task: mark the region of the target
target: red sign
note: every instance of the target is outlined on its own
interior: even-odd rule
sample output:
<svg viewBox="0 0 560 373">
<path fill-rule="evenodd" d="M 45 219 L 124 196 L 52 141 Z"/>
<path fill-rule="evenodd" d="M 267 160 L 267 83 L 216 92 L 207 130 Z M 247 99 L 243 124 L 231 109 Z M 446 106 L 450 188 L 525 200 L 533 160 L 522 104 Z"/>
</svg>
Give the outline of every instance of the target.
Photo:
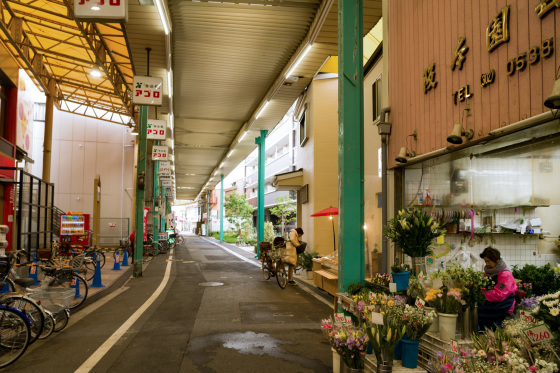
<svg viewBox="0 0 560 373">
<path fill-rule="evenodd" d="M 420 309 L 424 309 L 425 305 L 425 301 L 422 298 L 418 297 L 416 299 L 415 305 Z"/>
<path fill-rule="evenodd" d="M 451 352 L 455 354 L 459 354 L 459 347 L 458 343 L 455 339 L 451 339 Z"/>
<path fill-rule="evenodd" d="M 529 329 L 524 330 L 523 333 L 527 336 L 530 341 L 532 345 L 540 343 L 549 340 L 553 340 L 554 338 L 547 326 L 543 324 Z"/>
<path fill-rule="evenodd" d="M 145 207 L 144 208 L 143 214 L 144 212 L 143 219 L 143 241 L 147 241 L 147 228 L 148 220 L 149 208 Z"/>
</svg>

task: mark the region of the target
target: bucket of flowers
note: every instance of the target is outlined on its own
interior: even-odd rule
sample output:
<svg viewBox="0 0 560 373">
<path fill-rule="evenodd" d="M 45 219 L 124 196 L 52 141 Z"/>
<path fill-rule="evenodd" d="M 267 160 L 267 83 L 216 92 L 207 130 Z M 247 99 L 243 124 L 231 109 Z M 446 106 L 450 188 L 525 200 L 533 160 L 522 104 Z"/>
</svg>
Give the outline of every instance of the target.
<svg viewBox="0 0 560 373">
<path fill-rule="evenodd" d="M 436 315 L 434 311 L 419 308 L 408 305 L 406 305 L 404 310 L 403 319 L 406 330 L 405 335 L 401 341 L 402 355 L 402 363 L 403 367 L 414 369 L 417 365 L 420 339 L 428 330 L 433 322 Z"/>
<path fill-rule="evenodd" d="M 353 326 L 355 325 L 339 324 L 333 323 L 331 319 L 324 319 L 321 326 L 323 332 L 329 340 L 331 346 L 338 354 L 342 363 L 349 368 L 358 371 L 362 371 L 365 367 L 365 357 L 368 340 L 368 336 L 364 328 Z"/>
<path fill-rule="evenodd" d="M 430 289 L 426 297 L 426 301 L 438 311 L 438 317 L 440 338 L 444 340 L 450 340 L 451 338 L 455 338 L 455 332 L 457 324 L 457 320 L 459 312 L 466 303 L 461 297 L 461 289 L 455 288 L 448 289 L 444 286 L 443 289 Z"/>
</svg>

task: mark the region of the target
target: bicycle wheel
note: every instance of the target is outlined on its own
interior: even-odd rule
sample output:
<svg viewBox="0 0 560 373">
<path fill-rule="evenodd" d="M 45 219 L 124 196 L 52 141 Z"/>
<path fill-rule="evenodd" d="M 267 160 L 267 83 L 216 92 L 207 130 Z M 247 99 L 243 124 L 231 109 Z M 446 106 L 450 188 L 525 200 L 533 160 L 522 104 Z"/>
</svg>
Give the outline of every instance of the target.
<svg viewBox="0 0 560 373">
<path fill-rule="evenodd" d="M 3 368 L 11 364 L 20 358 L 26 350 L 29 344 L 30 336 L 30 328 L 25 316 L 18 311 L 5 307 L 0 307 L 0 368 Z"/>
<path fill-rule="evenodd" d="M 271 270 L 269 261 L 264 258 L 261 259 L 262 265 L 262 275 L 265 280 L 268 280 L 271 276 Z"/>
<path fill-rule="evenodd" d="M 175 239 L 176 244 L 181 245 L 184 243 L 185 239 L 181 236 L 177 235 Z"/>
<path fill-rule="evenodd" d="M 154 258 L 155 254 L 155 249 L 150 245 L 144 245 L 143 254 L 143 260 L 144 262 L 148 262 L 152 260 Z"/>
<path fill-rule="evenodd" d="M 45 319 L 43 331 L 39 337 L 40 340 L 44 339 L 48 337 L 53 333 L 55 325 L 55 320 L 51 312 L 45 311 Z"/>
<path fill-rule="evenodd" d="M 70 315 L 68 310 L 64 309 L 53 315 L 54 317 L 55 322 L 53 330 L 55 332 L 59 332 L 65 328 L 68 324 Z"/>
<path fill-rule="evenodd" d="M 44 326 L 44 315 L 41 308 L 35 302 L 28 298 L 22 295 L 12 296 L 8 295 L 4 300 L 6 304 L 20 311 L 28 318 L 31 323 L 30 328 L 31 337 L 28 344 L 34 343 L 42 333 Z"/>
<path fill-rule="evenodd" d="M 74 274 L 73 280 L 72 281 L 73 285 L 71 287 L 76 289 L 76 294 L 71 303 L 69 309 L 73 309 L 78 307 L 86 300 L 88 292 L 88 286 L 87 282 L 83 276 Z"/>
<path fill-rule="evenodd" d="M 281 260 L 276 263 L 276 278 L 279 286 L 283 289 L 286 287 L 288 279 L 287 280 L 287 276 L 286 269 L 284 264 Z"/>
</svg>

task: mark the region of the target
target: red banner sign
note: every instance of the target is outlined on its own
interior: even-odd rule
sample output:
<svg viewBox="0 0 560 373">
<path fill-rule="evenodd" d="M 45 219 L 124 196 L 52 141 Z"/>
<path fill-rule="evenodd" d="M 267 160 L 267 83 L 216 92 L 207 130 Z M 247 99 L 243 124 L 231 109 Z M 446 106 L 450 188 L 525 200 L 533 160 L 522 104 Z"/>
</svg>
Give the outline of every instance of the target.
<svg viewBox="0 0 560 373">
<path fill-rule="evenodd" d="M 147 240 L 147 228 L 148 220 L 149 208 L 145 207 L 144 206 L 143 217 L 143 241 L 146 242 Z"/>
</svg>

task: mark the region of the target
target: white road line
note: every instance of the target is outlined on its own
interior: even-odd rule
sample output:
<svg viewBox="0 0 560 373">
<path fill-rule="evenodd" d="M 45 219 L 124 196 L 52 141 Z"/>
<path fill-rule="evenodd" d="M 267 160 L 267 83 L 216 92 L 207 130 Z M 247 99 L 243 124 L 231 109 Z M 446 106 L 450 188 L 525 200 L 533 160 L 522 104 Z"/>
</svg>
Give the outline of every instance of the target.
<svg viewBox="0 0 560 373">
<path fill-rule="evenodd" d="M 162 292 L 169 280 L 172 261 L 167 262 L 166 270 L 162 281 L 157 289 L 145 303 L 126 321 L 122 324 L 120 328 L 113 333 L 75 372 L 78 373 L 83 373 L 90 372 L 95 366 L 119 340 L 132 326 L 148 308 L 152 305 Z"/>
<path fill-rule="evenodd" d="M 219 247 L 233 255 L 243 260 L 260 268 L 261 264 L 260 263 L 247 258 L 242 255 L 237 253 L 226 247 L 203 237 L 199 237 L 206 241 L 215 245 Z M 299 289 L 304 291 L 311 295 L 323 303 L 331 308 L 333 307 L 333 304 L 313 292 L 305 286 L 299 286 Z"/>
</svg>

